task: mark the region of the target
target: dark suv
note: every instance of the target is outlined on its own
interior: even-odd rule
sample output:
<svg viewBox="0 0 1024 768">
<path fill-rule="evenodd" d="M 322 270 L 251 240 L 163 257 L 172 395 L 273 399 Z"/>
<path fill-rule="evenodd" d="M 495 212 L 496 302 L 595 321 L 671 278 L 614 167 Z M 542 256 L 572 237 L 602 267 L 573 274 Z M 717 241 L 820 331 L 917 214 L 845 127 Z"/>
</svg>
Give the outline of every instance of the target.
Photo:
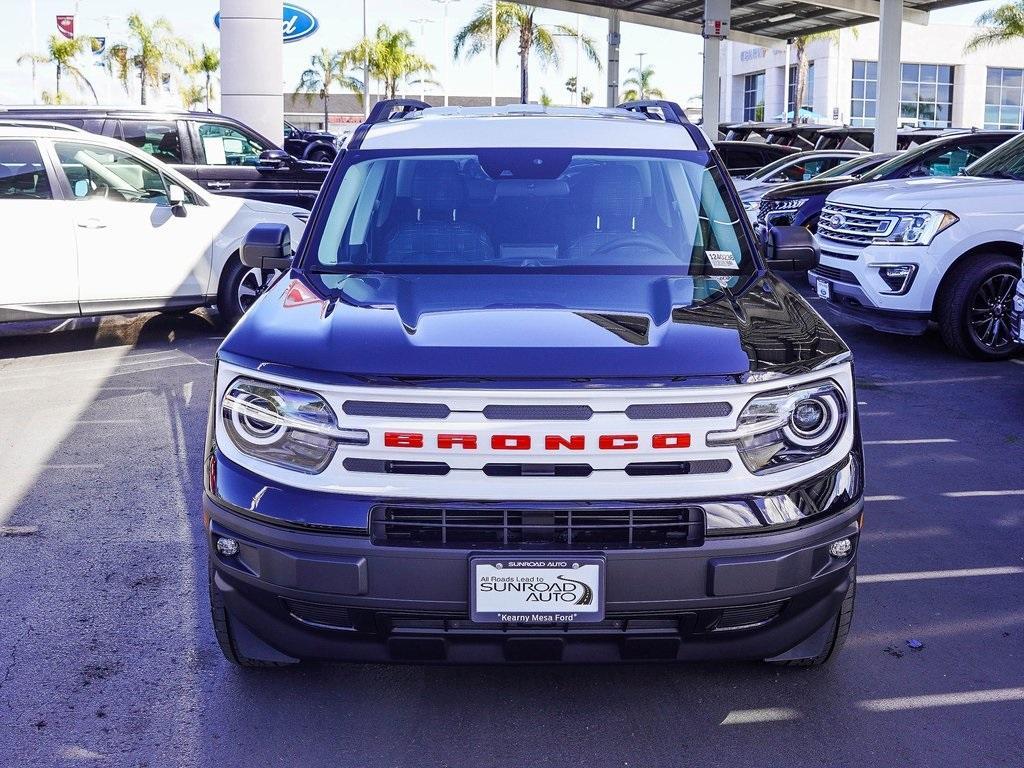
<svg viewBox="0 0 1024 768">
<path fill-rule="evenodd" d="M 305 130 L 284 121 L 284 149 L 295 158 L 320 162 L 332 163 L 338 154 L 337 138 L 329 132 Z"/>
<path fill-rule="evenodd" d="M 963 168 L 1016 135 L 1014 131 L 975 131 L 950 135 L 927 142 L 913 149 L 900 153 L 869 171 L 849 171 L 839 175 L 832 174 L 807 181 L 779 185 L 762 195 L 755 227 L 758 236 L 763 237 L 769 226 L 804 226 L 813 232 L 817 230 L 818 218 L 829 194 L 839 189 L 862 183 L 917 177 L 956 176 Z"/>
<path fill-rule="evenodd" d="M 212 192 L 271 202 L 310 208 L 329 169 L 329 164 L 297 159 L 251 128 L 231 118 L 213 113 L 176 110 L 163 111 L 131 108 L 75 107 L 20 107 L 4 109 L 3 117 L 22 119 L 35 119 L 67 124 L 98 134 L 122 140 L 149 153 Z"/>
</svg>

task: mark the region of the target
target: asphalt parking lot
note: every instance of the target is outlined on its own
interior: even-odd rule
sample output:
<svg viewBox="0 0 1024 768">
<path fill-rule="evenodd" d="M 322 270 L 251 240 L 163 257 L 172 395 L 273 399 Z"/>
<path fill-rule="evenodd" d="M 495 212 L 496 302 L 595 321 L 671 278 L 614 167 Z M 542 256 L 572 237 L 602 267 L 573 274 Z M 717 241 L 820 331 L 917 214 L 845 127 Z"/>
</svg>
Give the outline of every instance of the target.
<svg viewBox="0 0 1024 768">
<path fill-rule="evenodd" d="M 201 313 L 104 319 L 70 325 L 0 329 L 0 523 L 9 534 L 0 536 L 0 766 L 531 766 L 1024 766 L 1024 489 L 1024 358 L 989 365 L 951 358 L 935 333 L 922 338 L 889 337 L 839 321 L 834 324 L 855 350 L 868 475 L 868 518 L 860 555 L 859 592 L 853 630 L 842 656 L 822 670 L 779 669 L 758 665 L 473 668 L 406 666 L 311 665 L 289 670 L 240 671 L 221 659 L 209 620 L 200 511 L 202 448 L 218 329 Z"/>
</svg>

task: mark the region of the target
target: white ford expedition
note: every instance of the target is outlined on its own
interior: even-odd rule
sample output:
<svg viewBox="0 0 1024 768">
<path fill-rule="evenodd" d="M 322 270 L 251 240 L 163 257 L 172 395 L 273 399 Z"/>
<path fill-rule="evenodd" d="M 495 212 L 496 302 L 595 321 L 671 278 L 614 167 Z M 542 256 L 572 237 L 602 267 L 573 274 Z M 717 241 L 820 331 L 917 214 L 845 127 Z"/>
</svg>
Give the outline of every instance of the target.
<svg viewBox="0 0 1024 768">
<path fill-rule="evenodd" d="M 852 186 L 830 194 L 821 215 L 818 234 L 821 251 L 820 265 L 810 272 L 810 280 L 830 309 L 883 331 L 905 334 L 920 334 L 935 320 L 948 347 L 959 355 L 986 360 L 1005 358 L 1016 349 L 1010 326 L 1015 284 L 1021 275 L 1020 257 L 1024 219 L 1024 134 L 1002 145 L 966 168 L 962 176 L 900 180 Z"/>
</svg>

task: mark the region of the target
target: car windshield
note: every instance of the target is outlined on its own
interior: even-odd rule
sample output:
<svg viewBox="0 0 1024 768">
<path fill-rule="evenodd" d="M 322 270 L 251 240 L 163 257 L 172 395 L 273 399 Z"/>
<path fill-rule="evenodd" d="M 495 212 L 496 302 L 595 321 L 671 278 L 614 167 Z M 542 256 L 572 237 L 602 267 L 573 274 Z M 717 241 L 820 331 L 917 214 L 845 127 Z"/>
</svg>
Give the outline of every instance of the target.
<svg viewBox="0 0 1024 768">
<path fill-rule="evenodd" d="M 937 145 L 945 141 L 945 138 L 920 145 L 914 148 L 902 152 L 879 166 L 872 171 L 860 177 L 862 181 L 874 181 L 887 179 L 902 169 L 918 164 L 923 158 L 934 153 Z"/>
<path fill-rule="evenodd" d="M 990 152 L 984 155 L 965 169 L 964 173 L 968 176 L 1024 180 L 1024 133 L 1006 142 Z"/>
<path fill-rule="evenodd" d="M 751 180 L 766 178 L 770 177 L 777 171 L 787 165 L 797 161 L 797 156 L 793 155 L 786 155 L 758 169 L 746 177 Z"/>
<path fill-rule="evenodd" d="M 866 158 L 860 157 L 848 161 L 820 174 L 817 178 L 819 179 L 834 178 L 848 176 L 858 176 L 875 167 L 882 163 L 885 158 L 879 157 L 874 157 Z"/>
<path fill-rule="evenodd" d="M 728 185 L 705 152 L 681 151 L 654 154 L 552 149 L 490 149 L 438 154 L 354 152 L 346 160 L 346 171 L 309 251 L 314 271 L 347 273 L 498 272 L 633 273 L 687 275 L 744 275 L 757 269 L 737 209 L 724 191 Z"/>
</svg>

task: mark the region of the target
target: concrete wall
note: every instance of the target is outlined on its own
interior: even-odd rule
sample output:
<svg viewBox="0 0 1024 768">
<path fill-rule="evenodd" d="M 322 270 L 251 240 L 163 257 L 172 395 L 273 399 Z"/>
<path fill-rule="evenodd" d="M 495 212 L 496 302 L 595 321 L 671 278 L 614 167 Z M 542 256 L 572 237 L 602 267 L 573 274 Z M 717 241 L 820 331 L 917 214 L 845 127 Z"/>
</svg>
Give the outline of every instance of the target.
<svg viewBox="0 0 1024 768">
<path fill-rule="evenodd" d="M 283 141 L 283 113 L 281 97 L 283 77 L 283 65 L 282 6 L 280 0 L 220 0 L 221 100 L 222 112 L 247 124 L 279 144 Z"/>
</svg>

